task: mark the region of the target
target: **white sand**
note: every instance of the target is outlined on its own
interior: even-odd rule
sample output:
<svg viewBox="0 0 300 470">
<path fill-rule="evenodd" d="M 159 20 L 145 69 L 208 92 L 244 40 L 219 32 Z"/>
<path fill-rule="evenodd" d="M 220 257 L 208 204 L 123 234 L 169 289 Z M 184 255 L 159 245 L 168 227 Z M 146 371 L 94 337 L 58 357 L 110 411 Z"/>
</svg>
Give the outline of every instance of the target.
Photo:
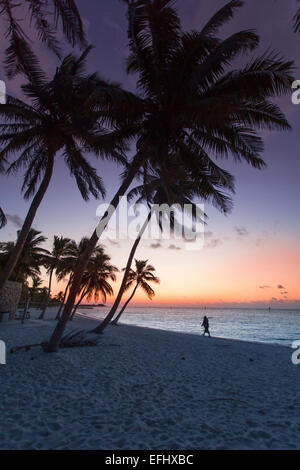
<svg viewBox="0 0 300 470">
<path fill-rule="evenodd" d="M 98 346 L 80 349 L 65 349 L 56 354 L 45 354 L 40 348 L 7 356 L 7 365 L 0 365 L 0 449 L 255 449 L 300 449 L 300 367 L 291 363 L 292 350 L 285 347 L 250 343 L 231 340 L 211 339 L 198 336 L 122 325 L 118 327 L 108 327 L 102 336 Z M 31 320 L 25 324 L 0 324 L 0 339 L 6 341 L 8 347 L 37 342 L 48 338 L 54 326 L 53 320 L 40 321 Z M 93 320 L 77 319 L 70 327 L 90 327 L 95 324 Z"/>
</svg>

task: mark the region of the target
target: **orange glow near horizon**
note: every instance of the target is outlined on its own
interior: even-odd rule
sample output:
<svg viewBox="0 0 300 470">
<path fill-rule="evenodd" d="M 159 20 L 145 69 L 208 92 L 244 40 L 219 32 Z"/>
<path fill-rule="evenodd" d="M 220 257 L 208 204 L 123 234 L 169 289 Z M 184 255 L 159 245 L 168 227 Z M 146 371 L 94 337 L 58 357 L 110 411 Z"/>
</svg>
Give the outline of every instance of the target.
<svg viewBox="0 0 300 470">
<path fill-rule="evenodd" d="M 161 280 L 161 284 L 153 286 L 156 294 L 152 302 L 148 300 L 144 292 L 139 289 L 132 301 L 132 306 L 142 304 L 151 306 L 160 305 L 172 306 L 183 305 L 191 306 L 245 303 L 250 305 L 254 303 L 276 304 L 280 307 L 288 307 L 291 302 L 298 302 L 300 307 L 300 291 L 299 287 L 300 271 L 300 250 L 295 240 L 270 240 L 259 246 L 250 240 L 237 243 L 236 240 L 230 240 L 213 249 L 205 248 L 199 251 L 174 250 L 174 252 L 163 248 L 155 250 L 149 247 L 149 242 L 143 240 L 136 256 L 140 259 L 147 259 L 155 266 L 157 273 Z M 131 244 L 127 243 L 128 247 L 121 249 L 111 249 L 112 263 L 120 267 L 124 266 Z M 57 293 L 64 288 L 64 284 L 57 285 L 56 280 L 53 285 L 53 293 Z M 119 273 L 117 281 L 113 286 L 116 295 L 123 275 Z M 129 293 L 125 293 L 124 300 L 128 298 Z M 114 299 L 110 298 L 107 303 L 111 304 Z M 284 287 L 279 289 L 279 284 Z"/>
</svg>

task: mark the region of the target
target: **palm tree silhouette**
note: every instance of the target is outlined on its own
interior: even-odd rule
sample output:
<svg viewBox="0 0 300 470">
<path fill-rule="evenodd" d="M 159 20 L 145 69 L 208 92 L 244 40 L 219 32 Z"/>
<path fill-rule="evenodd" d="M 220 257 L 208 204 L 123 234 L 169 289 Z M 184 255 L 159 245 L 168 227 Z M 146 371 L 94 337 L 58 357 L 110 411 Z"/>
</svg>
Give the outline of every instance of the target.
<svg viewBox="0 0 300 470">
<path fill-rule="evenodd" d="M 83 237 L 78 244 L 75 240 L 71 240 L 67 256 L 60 260 L 57 267 L 56 271 L 58 283 L 68 277 L 64 293 L 63 300 L 57 313 L 56 319 L 58 320 L 60 317 L 61 311 L 64 305 L 67 293 L 73 278 L 73 276 L 80 258 L 84 252 L 86 247 L 88 243 L 88 237 Z"/>
<path fill-rule="evenodd" d="M 14 151 L 21 154 L 9 167 L 7 172 L 17 171 L 21 166 L 26 168 L 22 190 L 26 199 L 34 196 L 21 230 L 14 250 L 0 277 L 0 290 L 9 277 L 17 261 L 36 214 L 51 181 L 55 158 L 63 158 L 73 177 L 84 200 L 88 200 L 91 195 L 97 199 L 105 194 L 102 181 L 83 153 L 87 151 L 93 151 L 102 157 L 124 162 L 123 145 L 120 140 L 120 133 L 108 132 L 103 125 L 103 106 L 109 115 L 107 100 L 113 101 L 112 95 L 122 95 L 118 86 L 102 81 L 96 74 L 84 75 L 86 56 L 91 48 L 87 48 L 79 58 L 71 54 L 66 57 L 50 82 L 41 77 L 39 81 L 29 82 L 22 87 L 25 95 L 33 101 L 31 105 L 9 96 L 6 104 L 1 105 L 0 112 L 1 119 L 11 122 L 1 126 L 6 129 L 0 136 L 0 142 L 3 146 L 0 157 L 4 162 Z M 38 179 L 42 180 L 37 191 Z M 99 93 L 102 97 L 102 103 L 100 103 Z M 113 117 L 109 126 L 113 126 Z"/>
<path fill-rule="evenodd" d="M 94 254 L 90 259 L 86 270 L 83 275 L 81 283 L 81 292 L 79 300 L 73 310 L 70 320 L 73 319 L 79 306 L 84 299 L 98 301 L 100 295 L 103 302 L 106 302 L 107 296 L 113 296 L 113 289 L 108 281 L 116 282 L 116 272 L 118 272 L 118 268 L 110 264 L 110 257 L 104 251 L 103 247 L 97 247 Z"/>
<path fill-rule="evenodd" d="M 40 276 L 40 268 L 44 261 L 45 256 L 49 255 L 49 252 L 39 246 L 47 240 L 40 232 L 34 229 L 31 229 L 23 246 L 22 251 L 11 275 L 11 279 L 23 283 L 29 278 L 34 280 Z M 9 241 L 11 242 L 0 242 L 0 267 L 4 267 L 15 248 L 15 242 Z"/>
<path fill-rule="evenodd" d="M 63 301 L 64 296 L 64 292 L 63 291 L 59 291 L 59 293 L 55 295 L 54 299 L 55 297 L 55 301 L 56 300 L 61 304 Z"/>
<path fill-rule="evenodd" d="M 43 319 L 48 306 L 51 293 L 52 277 L 55 270 L 60 267 L 60 266 L 63 261 L 64 257 L 67 257 L 70 252 L 72 248 L 72 241 L 68 238 L 62 236 L 58 236 L 54 235 L 53 246 L 50 254 L 45 256 L 44 260 L 44 264 L 47 269 L 47 273 L 49 274 L 49 280 L 48 293 L 46 301 L 43 309 L 38 319 Z"/>
<path fill-rule="evenodd" d="M 36 30 L 38 39 L 45 44 L 47 48 L 61 58 L 61 50 L 60 43 L 55 34 L 60 19 L 63 32 L 67 40 L 74 47 L 75 45 L 84 46 L 86 45 L 85 37 L 81 18 L 74 0 L 43 0 L 43 2 L 34 0 L 23 2 L 23 7 L 27 8 L 30 18 L 30 26 Z M 10 79 L 20 72 L 24 73 L 29 77 L 37 77 L 39 73 L 38 68 L 38 60 L 32 49 L 31 45 L 32 41 L 22 27 L 22 23 L 19 17 L 24 18 L 24 12 L 17 11 L 20 3 L 11 0 L 0 0 L 0 13 L 5 19 L 7 26 L 4 36 L 10 42 L 5 52 L 5 59 L 6 73 Z"/>
<path fill-rule="evenodd" d="M 167 210 L 156 213 L 153 205 L 161 206 L 166 203 L 170 207 L 175 204 L 183 209 L 185 205 L 189 205 L 195 218 L 205 218 L 205 214 L 199 213 L 200 209 L 193 203 L 193 198 L 197 197 L 204 201 L 209 201 L 222 212 L 226 214 L 231 209 L 232 203 L 231 199 L 223 191 L 224 189 L 234 193 L 234 179 L 232 175 L 215 164 L 205 168 L 204 164 L 200 174 L 195 171 L 190 173 L 179 163 L 177 163 L 175 158 L 170 158 L 164 166 L 153 169 L 149 168 L 149 164 L 145 164 L 143 170 L 140 174 L 143 184 L 134 188 L 128 193 L 128 201 L 138 195 L 137 204 L 146 202 L 150 208 L 148 216 L 143 224 L 131 249 L 118 294 L 112 307 L 107 315 L 100 325 L 93 330 L 96 333 L 101 333 L 110 322 L 116 312 L 126 288 L 127 280 L 135 253 L 152 216 L 156 217 L 161 230 L 162 228 L 162 218 L 168 217 L 171 229 L 175 229 L 176 221 L 173 213 Z"/>
<path fill-rule="evenodd" d="M 155 293 L 149 284 L 149 282 L 153 282 L 159 285 L 160 281 L 159 278 L 154 275 L 155 268 L 152 266 L 147 264 L 148 260 L 144 261 L 135 259 L 135 270 L 131 269 L 129 273 L 128 278 L 125 289 L 127 291 L 135 282 L 135 286 L 130 296 L 124 304 L 119 313 L 115 319 L 111 324 L 117 325 L 118 321 L 125 310 L 127 306 L 134 296 L 136 292 L 139 287 L 144 291 L 151 301 Z"/>
<path fill-rule="evenodd" d="M 160 166 L 171 155 L 175 155 L 190 172 L 202 167 L 204 161 L 211 161 L 215 158 L 233 156 L 236 161 L 245 161 L 259 170 L 265 166 L 262 156 L 264 148 L 262 139 L 255 130 L 270 129 L 286 130 L 291 128 L 279 107 L 273 102 L 273 98 L 291 91 L 293 62 L 286 61 L 275 54 L 268 53 L 253 59 L 244 67 L 237 69 L 233 63 L 237 56 L 255 50 L 259 43 L 259 36 L 252 31 L 240 31 L 222 40 L 218 36 L 219 29 L 232 17 L 236 9 L 242 6 L 242 1 L 232 0 L 216 13 L 201 30 L 188 33 L 182 31 L 179 17 L 172 0 L 128 0 L 128 29 L 130 56 L 127 61 L 127 72 L 135 74 L 143 114 L 136 119 L 135 133 L 136 137 L 136 153 L 124 174 L 123 183 L 110 203 L 113 208 L 117 207 L 120 196 L 124 195 L 139 170 L 146 161 L 151 162 L 152 166 Z M 56 351 L 76 298 L 82 276 L 92 251 L 102 234 L 112 214 L 106 213 L 101 219 L 77 268 L 62 316 L 51 337 L 46 350 Z"/>
</svg>

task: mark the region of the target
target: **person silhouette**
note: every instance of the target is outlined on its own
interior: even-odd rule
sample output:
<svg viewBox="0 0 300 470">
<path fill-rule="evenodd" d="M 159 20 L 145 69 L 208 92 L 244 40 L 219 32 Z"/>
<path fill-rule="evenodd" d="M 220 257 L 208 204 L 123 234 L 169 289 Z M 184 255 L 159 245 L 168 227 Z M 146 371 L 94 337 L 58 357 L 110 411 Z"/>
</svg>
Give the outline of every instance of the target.
<svg viewBox="0 0 300 470">
<path fill-rule="evenodd" d="M 202 327 L 204 327 L 204 331 L 203 335 L 204 337 L 207 332 L 210 338 L 211 336 L 209 330 L 209 322 L 207 317 L 205 315 L 203 319 Z"/>
</svg>

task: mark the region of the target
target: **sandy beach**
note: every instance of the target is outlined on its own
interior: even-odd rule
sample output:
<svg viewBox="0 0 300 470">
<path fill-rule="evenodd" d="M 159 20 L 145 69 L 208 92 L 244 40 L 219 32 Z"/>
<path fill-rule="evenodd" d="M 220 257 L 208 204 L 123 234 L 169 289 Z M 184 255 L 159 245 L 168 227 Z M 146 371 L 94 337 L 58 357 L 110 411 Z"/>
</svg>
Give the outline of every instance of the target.
<svg viewBox="0 0 300 470">
<path fill-rule="evenodd" d="M 65 349 L 56 354 L 46 354 L 39 348 L 7 355 L 7 364 L 0 366 L 1 421 L 0 442 L 1 449 L 199 449 L 300 449 L 300 368 L 291 363 L 291 348 L 227 340 L 122 325 L 118 327 L 108 327 L 97 346 L 79 349 Z M 0 339 L 6 342 L 8 348 L 47 339 L 53 327 L 53 320 L 40 321 L 32 319 L 23 326 L 18 323 L 0 325 Z M 82 317 L 73 322 L 68 328 L 90 328 L 96 322 Z"/>
</svg>

